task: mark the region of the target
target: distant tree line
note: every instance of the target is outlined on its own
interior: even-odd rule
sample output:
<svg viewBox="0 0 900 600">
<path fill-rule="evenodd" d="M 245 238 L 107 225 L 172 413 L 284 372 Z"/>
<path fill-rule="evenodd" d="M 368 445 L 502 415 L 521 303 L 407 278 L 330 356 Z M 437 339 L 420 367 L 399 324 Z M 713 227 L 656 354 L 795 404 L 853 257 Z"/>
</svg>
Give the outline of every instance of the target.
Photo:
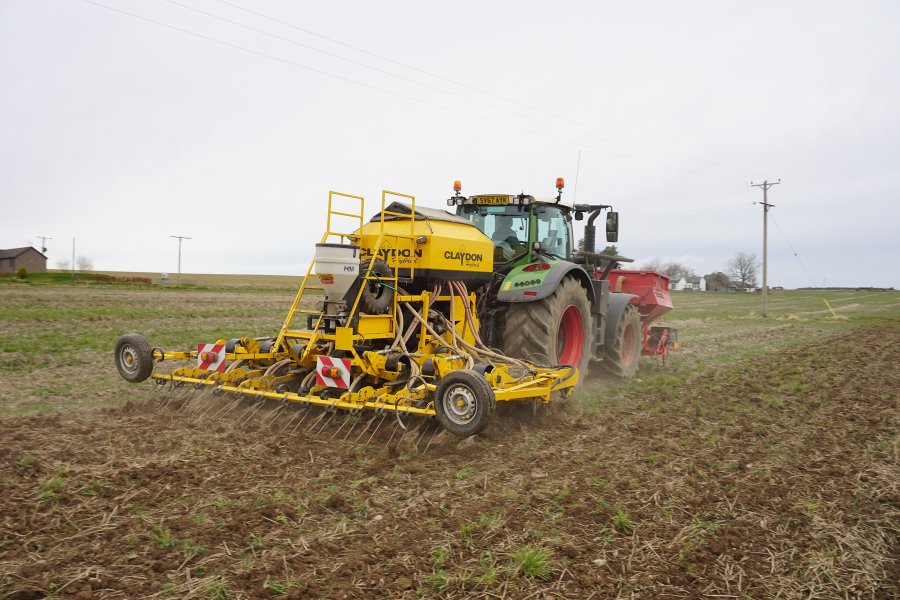
<svg viewBox="0 0 900 600">
<path fill-rule="evenodd" d="M 93 262 L 91 258 L 84 256 L 78 256 L 76 260 L 76 268 L 80 271 L 93 271 Z M 57 269 L 65 271 L 71 270 L 71 262 L 68 260 L 59 260 L 55 263 Z"/>
<path fill-rule="evenodd" d="M 705 275 L 707 291 L 724 291 L 734 288 L 744 289 L 757 287 L 758 275 L 760 263 L 755 254 L 740 252 L 724 263 L 724 271 L 718 271 Z M 668 276 L 671 281 L 678 282 L 683 276 L 686 280 L 698 278 L 694 269 L 678 261 L 665 261 L 659 258 L 655 258 L 643 264 L 639 268 L 643 270 L 653 270 Z"/>
</svg>

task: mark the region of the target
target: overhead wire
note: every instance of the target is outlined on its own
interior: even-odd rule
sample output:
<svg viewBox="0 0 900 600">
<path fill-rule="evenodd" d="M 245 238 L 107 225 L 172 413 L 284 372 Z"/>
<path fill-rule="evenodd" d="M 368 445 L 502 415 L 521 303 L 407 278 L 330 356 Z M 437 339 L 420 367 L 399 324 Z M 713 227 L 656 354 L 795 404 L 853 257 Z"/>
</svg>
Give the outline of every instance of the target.
<svg viewBox="0 0 900 600">
<path fill-rule="evenodd" d="M 721 163 L 666 149 L 655 145 L 599 128 L 589 124 L 560 115 L 515 99 L 487 91 L 468 84 L 397 60 L 319 33 L 297 25 L 245 7 L 227 0 L 215 0 L 220 3 L 264 19 L 293 29 L 378 59 L 476 92 L 515 105 L 585 128 L 627 141 L 645 146 L 656 151 L 680 156 L 685 159 L 727 170 L 742 176 L 750 176 L 750 173 Z"/>
<path fill-rule="evenodd" d="M 147 17 L 92 0 L 81 0 L 85 3 L 201 39 L 252 54 L 267 59 L 383 93 L 463 116 L 566 144 L 587 148 L 607 154 L 690 173 L 732 180 L 738 180 L 733 176 L 695 169 L 704 167 L 697 165 L 693 169 L 658 161 L 659 159 L 649 159 L 588 144 L 580 144 L 575 141 L 479 115 L 385 88 L 317 68 L 200 33 L 175 25 Z M 165 0 L 173 4 L 183 5 L 172 0 Z M 560 126 L 549 124 L 558 128 L 565 129 Z"/>
<path fill-rule="evenodd" d="M 799 254 L 788 239 L 784 231 L 770 211 L 769 216 L 781 234 L 794 256 L 797 260 L 806 275 L 814 288 L 817 284 L 800 258 Z"/>
<path fill-rule="evenodd" d="M 641 217 L 640 214 L 630 218 L 628 222 L 635 223 L 662 220 L 667 220 L 673 218 L 681 218 L 707 214 L 715 214 L 745 209 L 749 205 L 741 204 L 733 204 L 704 207 L 674 211 L 653 213 L 652 216 Z"/>
</svg>

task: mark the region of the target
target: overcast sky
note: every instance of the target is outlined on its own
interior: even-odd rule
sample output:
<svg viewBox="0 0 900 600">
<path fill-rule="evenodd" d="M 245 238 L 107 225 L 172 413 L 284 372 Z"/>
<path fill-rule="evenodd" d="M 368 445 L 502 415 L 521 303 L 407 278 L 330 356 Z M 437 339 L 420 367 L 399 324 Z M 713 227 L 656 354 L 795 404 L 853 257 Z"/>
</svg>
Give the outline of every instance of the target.
<svg viewBox="0 0 900 600">
<path fill-rule="evenodd" d="M 303 274 L 323 229 L 329 189 L 366 196 L 368 216 L 374 213 L 383 188 L 415 195 L 420 205 L 445 208 L 455 178 L 463 181 L 464 193 L 524 193 L 551 196 L 556 176 L 567 178 L 564 200 L 612 204 L 621 213 L 620 252 L 641 262 L 656 258 L 681 261 L 702 275 L 719 269 L 738 252 L 762 253 L 762 192 L 748 183 L 782 179 L 770 192 L 769 284 L 787 286 L 900 286 L 900 2 L 796 1 L 710 2 L 297 2 L 257 0 L 0 0 L 0 248 L 36 245 L 46 235 L 51 268 L 71 255 L 71 237 L 97 270 L 176 272 L 178 243 L 170 235 L 184 235 L 182 272 Z"/>
</svg>

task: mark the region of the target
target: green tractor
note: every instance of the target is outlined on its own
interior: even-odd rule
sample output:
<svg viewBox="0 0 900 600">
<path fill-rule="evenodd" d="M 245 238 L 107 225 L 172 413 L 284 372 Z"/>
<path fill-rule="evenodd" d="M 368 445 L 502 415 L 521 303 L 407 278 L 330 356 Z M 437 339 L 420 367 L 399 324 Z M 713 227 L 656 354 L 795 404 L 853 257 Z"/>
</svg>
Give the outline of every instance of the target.
<svg viewBox="0 0 900 600">
<path fill-rule="evenodd" d="M 448 200 L 448 206 L 456 206 L 456 214 L 470 221 L 494 242 L 494 276 L 487 293 L 480 296 L 478 309 L 483 337 L 488 345 L 502 349 L 508 355 L 546 365 L 565 364 L 578 366 L 583 380 L 592 361 L 599 361 L 604 370 L 618 377 L 632 377 L 637 370 L 649 321 L 642 322 L 641 299 L 637 294 L 610 290 L 609 274 L 619 262 L 631 262 L 627 258 L 594 253 L 595 219 L 606 211 L 606 241 L 616 243 L 618 236 L 618 214 L 607 204 L 583 204 L 567 205 L 561 203 L 564 181 L 559 178 L 555 200 L 542 201 L 526 194 L 508 195 L 499 194 L 462 196 L 460 182 L 454 184 L 455 195 Z M 583 249 L 578 251 L 573 233 L 572 219 L 582 221 L 588 215 Z"/>
</svg>

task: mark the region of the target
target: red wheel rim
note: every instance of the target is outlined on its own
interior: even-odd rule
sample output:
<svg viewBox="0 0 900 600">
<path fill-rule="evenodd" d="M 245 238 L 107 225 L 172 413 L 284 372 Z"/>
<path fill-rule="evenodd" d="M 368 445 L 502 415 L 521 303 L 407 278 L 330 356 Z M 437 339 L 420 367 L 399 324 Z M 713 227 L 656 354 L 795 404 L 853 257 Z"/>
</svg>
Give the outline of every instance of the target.
<svg viewBox="0 0 900 600">
<path fill-rule="evenodd" d="M 584 339 L 584 321 L 581 313 L 577 306 L 569 305 L 562 314 L 557 339 L 557 360 L 559 364 L 579 366 L 582 358 Z"/>
</svg>

